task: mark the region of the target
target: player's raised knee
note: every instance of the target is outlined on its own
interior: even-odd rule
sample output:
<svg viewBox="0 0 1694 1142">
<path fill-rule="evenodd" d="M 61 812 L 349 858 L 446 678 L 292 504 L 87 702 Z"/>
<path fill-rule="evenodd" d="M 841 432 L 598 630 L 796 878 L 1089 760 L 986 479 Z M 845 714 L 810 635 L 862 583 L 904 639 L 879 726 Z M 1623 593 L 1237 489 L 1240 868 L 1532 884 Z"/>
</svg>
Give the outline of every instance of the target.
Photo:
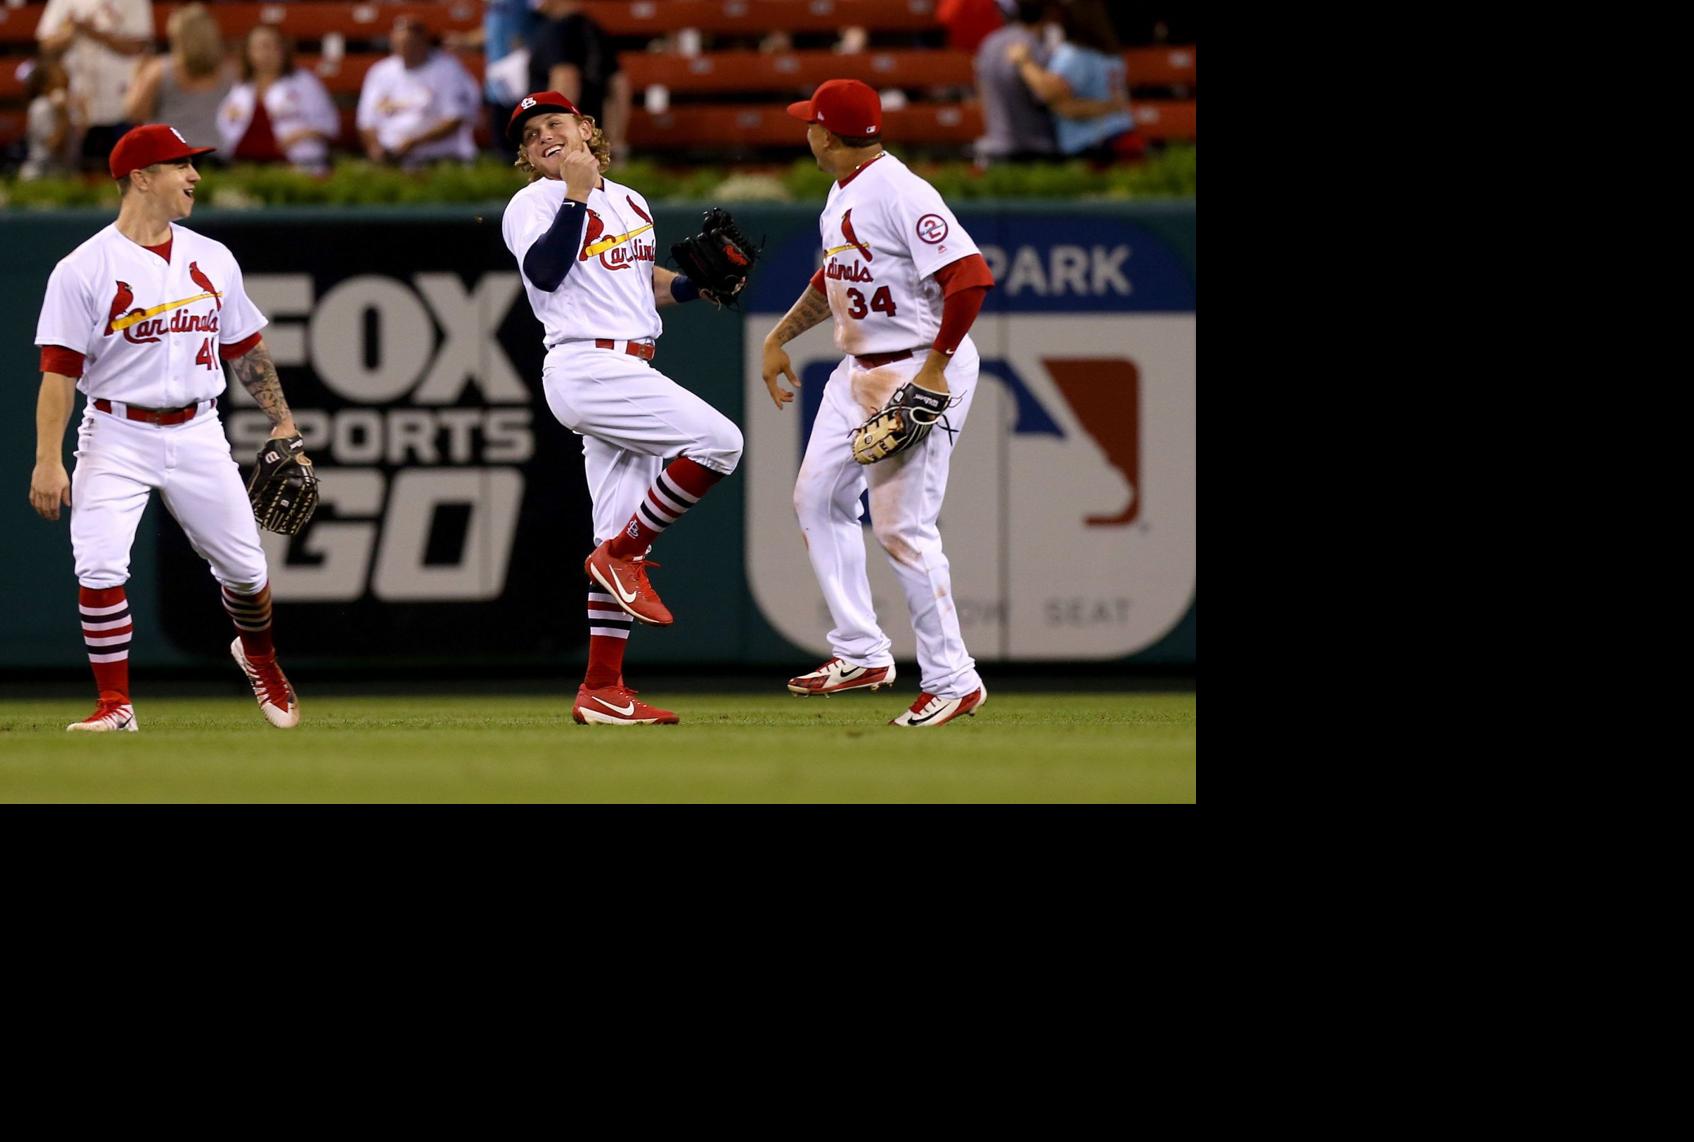
<svg viewBox="0 0 1694 1142">
<path fill-rule="evenodd" d="M 743 454 L 744 440 L 741 430 L 727 418 L 721 418 L 698 452 L 690 453 L 691 459 L 724 475 L 733 474 Z"/>
</svg>

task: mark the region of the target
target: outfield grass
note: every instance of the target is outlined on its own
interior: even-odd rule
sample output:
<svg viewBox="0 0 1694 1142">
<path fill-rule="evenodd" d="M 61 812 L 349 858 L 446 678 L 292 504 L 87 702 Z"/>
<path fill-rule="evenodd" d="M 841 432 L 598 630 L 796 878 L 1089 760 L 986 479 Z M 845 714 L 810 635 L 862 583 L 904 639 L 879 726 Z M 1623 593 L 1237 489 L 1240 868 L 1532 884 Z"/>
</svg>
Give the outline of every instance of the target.
<svg viewBox="0 0 1694 1142">
<path fill-rule="evenodd" d="M 882 724 L 900 709 L 900 700 L 865 693 L 821 699 L 713 694 L 669 696 L 654 689 L 642 697 L 677 710 L 684 724 L 673 727 L 582 727 L 571 723 L 569 699 L 483 696 L 307 697 L 300 728 L 282 732 L 265 725 L 249 697 L 163 698 L 138 702 L 139 734 L 68 734 L 63 726 L 88 714 L 87 701 L 0 701 L 0 802 L 485 803 L 1048 803 L 1197 802 L 1196 694 L 1192 693 L 1088 694 L 994 692 L 980 714 L 932 731 L 895 729 Z"/>
</svg>

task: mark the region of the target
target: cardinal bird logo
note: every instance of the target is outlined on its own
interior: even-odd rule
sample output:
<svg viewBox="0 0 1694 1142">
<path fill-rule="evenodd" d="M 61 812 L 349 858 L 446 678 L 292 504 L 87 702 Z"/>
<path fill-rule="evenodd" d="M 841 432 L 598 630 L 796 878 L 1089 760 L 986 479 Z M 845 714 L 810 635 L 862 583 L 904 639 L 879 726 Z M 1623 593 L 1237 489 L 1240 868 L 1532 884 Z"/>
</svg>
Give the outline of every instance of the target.
<svg viewBox="0 0 1694 1142">
<path fill-rule="evenodd" d="M 105 326 L 103 336 L 110 336 L 115 330 L 112 322 L 128 313 L 133 302 L 133 290 L 129 284 L 120 280 L 116 282 L 116 292 L 109 308 L 108 320 Z"/>
<path fill-rule="evenodd" d="M 191 280 L 202 289 L 214 297 L 216 308 L 221 311 L 221 296 L 207 275 L 199 269 L 197 262 L 191 261 L 188 268 Z"/>
<path fill-rule="evenodd" d="M 590 249 L 604 233 L 605 227 L 604 223 L 596 211 L 591 208 L 587 210 L 588 217 L 586 225 L 582 250 L 579 256 L 579 261 L 585 261 L 591 256 Z"/>
<path fill-rule="evenodd" d="M 629 205 L 642 220 L 650 225 L 653 224 L 653 220 L 635 201 L 632 196 L 626 196 L 626 200 Z"/>
<path fill-rule="evenodd" d="M 851 208 L 843 214 L 840 227 L 845 244 L 825 250 L 825 255 L 830 256 L 849 249 L 856 249 L 865 262 L 869 262 L 873 260 L 872 252 L 869 246 L 859 240 L 851 222 Z"/>
</svg>

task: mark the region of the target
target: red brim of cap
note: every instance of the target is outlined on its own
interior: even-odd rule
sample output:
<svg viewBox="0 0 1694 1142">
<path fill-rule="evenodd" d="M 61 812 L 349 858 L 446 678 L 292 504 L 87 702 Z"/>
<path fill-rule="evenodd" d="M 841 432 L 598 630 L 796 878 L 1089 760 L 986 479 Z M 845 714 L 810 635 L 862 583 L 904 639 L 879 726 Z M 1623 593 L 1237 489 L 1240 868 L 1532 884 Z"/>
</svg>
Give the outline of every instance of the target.
<svg viewBox="0 0 1694 1142">
<path fill-rule="evenodd" d="M 808 123 L 816 121 L 812 100 L 807 100 L 789 104 L 786 110 L 787 114 L 795 118 Z"/>
</svg>

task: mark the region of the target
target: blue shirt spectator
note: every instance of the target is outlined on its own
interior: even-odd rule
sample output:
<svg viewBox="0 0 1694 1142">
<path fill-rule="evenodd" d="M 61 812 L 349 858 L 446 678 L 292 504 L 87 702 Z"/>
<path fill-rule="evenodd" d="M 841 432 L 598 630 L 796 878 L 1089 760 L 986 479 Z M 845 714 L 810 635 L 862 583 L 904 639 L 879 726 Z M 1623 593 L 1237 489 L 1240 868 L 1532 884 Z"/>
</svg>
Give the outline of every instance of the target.
<svg viewBox="0 0 1694 1142">
<path fill-rule="evenodd" d="M 1113 56 L 1067 41 L 1054 50 L 1047 64 L 1047 70 L 1065 80 L 1075 99 L 1103 101 L 1127 98 L 1127 68 L 1121 56 Z M 1055 131 L 1060 151 L 1068 155 L 1081 153 L 1134 129 L 1134 120 L 1128 110 L 1082 119 L 1055 115 Z"/>
</svg>

